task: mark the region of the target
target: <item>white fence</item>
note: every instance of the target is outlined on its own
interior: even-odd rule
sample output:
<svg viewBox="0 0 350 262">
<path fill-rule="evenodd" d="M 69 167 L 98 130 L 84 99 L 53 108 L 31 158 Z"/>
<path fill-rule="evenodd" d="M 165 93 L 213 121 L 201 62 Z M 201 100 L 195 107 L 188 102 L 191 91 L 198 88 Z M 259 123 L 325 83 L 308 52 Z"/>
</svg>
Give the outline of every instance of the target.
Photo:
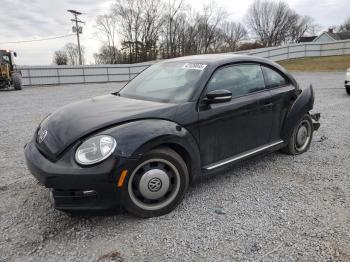
<svg viewBox="0 0 350 262">
<path fill-rule="evenodd" d="M 65 84 L 88 83 L 117 82 L 126 81 L 130 80 L 154 62 L 149 62 L 147 63 L 131 64 L 109 65 L 75 66 L 24 66 L 20 67 L 23 79 L 23 85 L 54 85 Z M 244 54 L 267 58 L 274 61 L 278 61 L 296 58 L 319 56 L 350 55 L 350 40 L 344 40 L 342 41 L 338 41 L 326 43 L 308 43 L 294 44 L 276 47 L 248 50 L 248 51 L 237 52 L 237 54 Z"/>
<path fill-rule="evenodd" d="M 129 81 L 146 68 L 152 64 L 150 63 L 141 63 L 137 64 L 104 65 L 69 66 L 23 66 L 19 67 L 22 73 L 22 81 L 24 86 L 45 85 L 76 84 L 81 83 L 92 83 L 115 82 L 120 82 Z"/>
<path fill-rule="evenodd" d="M 339 41 L 324 43 L 307 43 L 293 44 L 277 47 L 265 48 L 249 50 L 248 51 L 236 52 L 238 54 L 245 54 L 252 55 L 269 59 L 275 61 L 287 60 L 290 59 L 307 57 L 324 56 L 350 55 L 350 40 L 343 40 Z"/>
</svg>

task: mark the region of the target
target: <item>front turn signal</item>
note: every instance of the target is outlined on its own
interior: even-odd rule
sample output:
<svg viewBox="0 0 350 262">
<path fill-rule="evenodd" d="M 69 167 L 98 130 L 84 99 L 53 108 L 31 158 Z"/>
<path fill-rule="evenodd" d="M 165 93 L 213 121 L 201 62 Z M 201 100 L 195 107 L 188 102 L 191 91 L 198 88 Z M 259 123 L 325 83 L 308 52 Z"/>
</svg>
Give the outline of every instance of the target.
<svg viewBox="0 0 350 262">
<path fill-rule="evenodd" d="M 121 173 L 121 174 L 118 181 L 117 187 L 121 188 L 122 187 L 123 187 L 125 180 L 126 176 L 128 175 L 128 171 L 127 170 L 123 170 Z"/>
</svg>

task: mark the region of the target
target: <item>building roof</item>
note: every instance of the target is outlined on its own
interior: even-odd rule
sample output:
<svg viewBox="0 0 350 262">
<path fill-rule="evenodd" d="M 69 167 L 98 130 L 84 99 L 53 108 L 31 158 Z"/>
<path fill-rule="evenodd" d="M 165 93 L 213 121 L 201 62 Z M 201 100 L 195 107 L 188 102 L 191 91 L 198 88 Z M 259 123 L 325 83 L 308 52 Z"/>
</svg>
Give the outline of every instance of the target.
<svg viewBox="0 0 350 262">
<path fill-rule="evenodd" d="M 305 37 L 300 37 L 298 42 L 301 43 L 308 42 L 312 42 L 315 38 L 316 40 L 317 36 L 307 36 Z"/>
<path fill-rule="evenodd" d="M 324 32 L 317 37 L 312 41 L 314 41 L 321 37 L 324 34 L 326 34 L 333 39 L 337 41 L 350 39 L 350 32 L 344 32 L 336 33 L 328 31 L 329 32 L 325 31 L 327 32 Z"/>
<path fill-rule="evenodd" d="M 343 32 L 339 33 L 336 33 L 336 34 L 340 41 L 341 40 L 345 40 L 350 39 L 350 32 Z"/>
</svg>

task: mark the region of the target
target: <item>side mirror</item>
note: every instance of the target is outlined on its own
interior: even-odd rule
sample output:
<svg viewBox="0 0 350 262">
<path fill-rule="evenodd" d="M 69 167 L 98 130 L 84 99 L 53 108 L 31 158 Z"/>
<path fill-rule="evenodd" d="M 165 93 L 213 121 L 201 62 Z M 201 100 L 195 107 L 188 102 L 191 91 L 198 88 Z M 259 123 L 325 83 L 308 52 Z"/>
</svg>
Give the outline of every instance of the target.
<svg viewBox="0 0 350 262">
<path fill-rule="evenodd" d="M 17 57 L 17 53 L 15 52 L 13 53 L 14 57 Z"/>
<path fill-rule="evenodd" d="M 232 94 L 230 91 L 223 89 L 221 90 L 216 90 L 209 92 L 206 96 L 205 101 L 210 104 L 213 103 L 221 103 L 230 101 L 232 98 Z"/>
</svg>

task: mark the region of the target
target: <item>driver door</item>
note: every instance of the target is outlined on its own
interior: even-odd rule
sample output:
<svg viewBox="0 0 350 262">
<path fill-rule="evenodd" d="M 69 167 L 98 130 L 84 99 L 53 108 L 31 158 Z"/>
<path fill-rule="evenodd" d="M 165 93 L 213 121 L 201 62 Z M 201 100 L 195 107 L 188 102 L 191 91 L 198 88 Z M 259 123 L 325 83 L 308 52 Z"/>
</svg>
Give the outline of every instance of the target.
<svg viewBox="0 0 350 262">
<path fill-rule="evenodd" d="M 199 115 L 200 145 L 200 150 L 202 166 L 209 166 L 226 159 L 253 149 L 268 143 L 272 125 L 272 110 L 269 91 L 265 89 L 265 85 L 261 67 L 257 64 L 238 64 L 220 68 L 214 73 L 207 86 L 206 93 L 215 90 L 220 90 L 224 89 L 232 92 L 232 99 L 226 102 L 204 105 L 200 106 Z"/>
</svg>

